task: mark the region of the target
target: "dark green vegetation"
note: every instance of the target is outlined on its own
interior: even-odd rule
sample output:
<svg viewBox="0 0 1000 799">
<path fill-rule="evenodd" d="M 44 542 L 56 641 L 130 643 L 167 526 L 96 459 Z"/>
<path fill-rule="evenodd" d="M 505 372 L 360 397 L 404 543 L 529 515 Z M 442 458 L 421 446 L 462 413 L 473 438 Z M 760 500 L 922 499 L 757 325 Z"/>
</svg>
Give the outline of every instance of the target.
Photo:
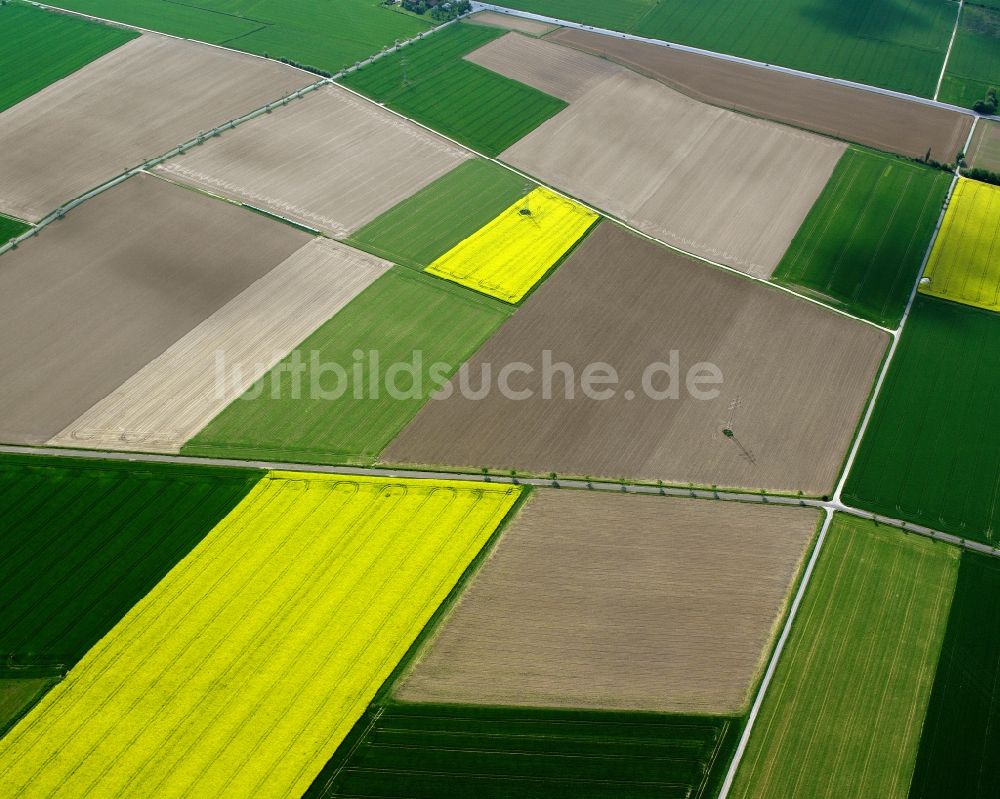
<svg viewBox="0 0 1000 799">
<path fill-rule="evenodd" d="M 664 799 L 714 796 L 737 743 L 740 721 L 721 717 L 669 716 L 588 711 L 567 711 L 426 705 L 392 704 L 368 710 L 310 788 L 306 797 L 377 797 L 384 799 L 437 799 L 441 797 L 571 799 Z"/>
<path fill-rule="evenodd" d="M 73 664 L 116 623 L 239 502 L 261 475 L 257 471 L 182 467 L 165 464 L 134 464 L 3 455 L 0 459 L 0 518 L 5 532 L 0 538 L 0 648 L 4 666 Z"/>
<path fill-rule="evenodd" d="M 348 243 L 389 260 L 421 270 L 464 239 L 471 235 L 531 190 L 534 184 L 493 162 L 482 159 L 473 159 L 463 163 L 414 195 L 383 214 L 347 239 Z"/>
<path fill-rule="evenodd" d="M 906 160 L 851 146 L 843 155 L 825 189 L 817 200 L 775 272 L 775 281 L 807 290 L 829 304 L 892 328 L 899 322 L 914 285 L 952 179 L 947 173 Z"/>
<path fill-rule="evenodd" d="M 987 92 L 991 87 L 1000 87 L 1000 8 L 987 8 L 976 5 L 964 4 L 959 25 L 938 100 L 966 107 L 972 107 L 976 102 L 984 99 Z"/>
<path fill-rule="evenodd" d="M 560 18 L 679 43 L 765 62 L 930 97 L 935 89 L 957 13 L 957 4 L 935 0 L 811 0 L 632 0 L 611 3 L 600 0 L 507 0 L 506 5 Z"/>
<path fill-rule="evenodd" d="M 94 60 L 137 36 L 135 32 L 127 31 L 18 3 L 0 6 L 0 28 L 3 32 L 0 44 L 0 112 L 72 73 Z M 0 218 L 0 241 L 6 241 L 3 231 L 3 220 Z"/>
<path fill-rule="evenodd" d="M 514 310 L 511 306 L 410 269 L 393 267 L 308 338 L 279 365 L 224 410 L 181 450 L 186 454 L 319 463 L 371 463 L 433 393 L 473 353 Z M 389 368 L 398 364 L 413 364 L 413 370 L 394 373 Z M 390 394 L 389 384 L 399 389 Z"/>
<path fill-rule="evenodd" d="M 61 6 L 134 25 L 276 58 L 281 57 L 310 68 L 333 72 L 364 59 L 399 40 L 410 38 L 429 28 L 431 21 L 383 7 L 378 0 L 237 0 L 126 0 L 61 0 Z"/>
<path fill-rule="evenodd" d="M 846 502 L 877 513 L 922 524 L 971 539 L 996 544 L 1000 531 L 1000 427 L 997 423 L 997 398 L 1000 394 L 1000 314 L 918 295 L 844 492 Z"/>
<path fill-rule="evenodd" d="M 386 104 L 391 108 L 487 155 L 495 156 L 566 106 L 563 101 L 464 60 L 463 56 L 507 32 L 497 28 L 457 23 L 343 78 L 344 85 Z"/>
<path fill-rule="evenodd" d="M 1000 795 L 1000 760 L 996 755 L 1000 748 L 1000 682 L 997 678 L 997 665 L 1000 661 L 1000 560 L 966 551 L 962 557 L 956 590 L 920 745 L 918 758 L 910 792 L 911 799 L 936 799 L 947 796 L 981 799 Z"/>
<path fill-rule="evenodd" d="M 30 225 L 19 220 L 0 214 L 0 246 L 30 229 Z"/>
</svg>

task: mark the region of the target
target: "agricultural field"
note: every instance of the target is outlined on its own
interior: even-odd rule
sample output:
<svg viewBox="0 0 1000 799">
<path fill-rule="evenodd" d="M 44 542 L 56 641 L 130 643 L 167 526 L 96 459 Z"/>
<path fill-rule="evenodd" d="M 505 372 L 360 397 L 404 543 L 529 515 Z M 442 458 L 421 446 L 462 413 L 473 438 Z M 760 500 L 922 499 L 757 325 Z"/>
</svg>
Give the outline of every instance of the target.
<svg viewBox="0 0 1000 799">
<path fill-rule="evenodd" d="M 565 107 L 564 102 L 543 92 L 504 77 L 464 60 L 462 56 L 504 34 L 504 30 L 478 25 L 456 24 L 343 78 L 343 84 L 488 156 L 495 156 Z"/>
<path fill-rule="evenodd" d="M 512 311 L 511 306 L 406 268 L 395 267 L 375 281 L 343 310 L 320 327 L 242 397 L 234 401 L 181 449 L 186 454 L 220 457 L 255 458 L 308 463 L 370 463 L 443 382 L 502 324 Z M 393 364 L 413 365 L 412 371 L 388 372 Z"/>
<path fill-rule="evenodd" d="M 898 325 L 912 292 L 952 181 L 948 173 L 898 158 L 852 147 L 845 153 L 773 275 L 776 282 L 798 288 L 828 303 L 892 329 Z"/>
<path fill-rule="evenodd" d="M 958 30 L 942 84 L 938 100 L 965 107 L 972 107 L 975 102 L 982 100 L 990 88 L 1000 88 L 1000 7 L 986 8 L 987 3 L 963 4 Z"/>
<path fill-rule="evenodd" d="M 890 799 L 907 798 L 917 754 L 921 727 L 930 695 L 957 577 L 960 549 L 840 514 L 834 520 L 740 766 L 730 796 L 736 799 L 869 796 Z"/>
<path fill-rule="evenodd" d="M 902 11 L 893 0 L 855 0 L 817 5 L 806 0 L 756 0 L 750 3 L 731 0 L 710 0 L 696 4 L 673 0 L 630 0 L 611 4 L 596 0 L 504 0 L 508 7 L 692 46 L 836 78 L 841 78 L 927 97 L 933 95 L 958 10 L 956 5 L 932 0 L 915 0 Z"/>
<path fill-rule="evenodd" d="M 274 58 L 285 58 L 314 69 L 335 72 L 392 45 L 396 41 L 410 38 L 428 29 L 432 21 L 382 7 L 377 0 L 338 0 L 334 3 L 317 0 L 296 0 L 295 4 L 280 0 L 190 0 L 184 4 L 159 0 L 60 0 L 59 6 L 187 38 L 191 38 Z"/>
<path fill-rule="evenodd" d="M 5 4 L 0 9 L 0 23 L 5 33 L 0 45 L 0 72 L 4 77 L 4 84 L 0 91 L 0 113 L 90 63 L 135 37 L 136 33 L 89 22 L 64 15 L 48 12 L 26 4 Z"/>
<path fill-rule="evenodd" d="M 1000 730 L 1000 695 L 995 674 L 1000 651 L 1000 563 L 993 558 L 966 551 L 962 557 L 956 589 L 926 720 L 924 724 L 917 763 L 909 795 L 910 799 L 930 799 L 943 796 L 961 796 L 970 799 L 985 799 L 996 795 L 1000 789 L 1000 767 L 995 756 Z"/>
<path fill-rule="evenodd" d="M 439 257 L 426 268 L 426 272 L 513 304 L 520 302 L 598 220 L 598 214 L 544 187 L 538 187 L 512 205 L 482 228 Z"/>
<path fill-rule="evenodd" d="M 392 265 L 328 239 L 313 239 L 201 323 L 50 440 L 48 445 L 167 452 L 175 453 L 233 401 L 241 396 L 310 334 L 336 314 Z M 224 374 L 219 376 L 221 354 Z"/>
<path fill-rule="evenodd" d="M 437 608 L 516 502 L 520 488 L 440 481 L 416 481 L 271 472 L 156 587 L 138 603 L 0 743 L 5 795 L 37 795 L 54 791 L 71 795 L 299 796 L 307 789 Z"/>
<path fill-rule="evenodd" d="M 28 230 L 31 226 L 21 221 L 7 216 L 0 215 L 0 246 L 11 239 L 15 238 Z"/>
<path fill-rule="evenodd" d="M 464 162 L 346 238 L 346 243 L 402 265 L 421 270 L 460 242 L 473 234 L 534 188 L 534 184 L 510 170 L 486 159 L 474 158 Z"/>
<path fill-rule="evenodd" d="M 773 508 L 694 500 L 536 489 L 492 554 L 394 694 L 403 701 L 475 705 L 581 708 L 729 715 L 745 713 L 817 526 L 819 515 L 815 509 Z"/>
<path fill-rule="evenodd" d="M 58 681 L 58 677 L 17 677 L 9 678 L 3 675 L 13 673 L 9 670 L 0 672 L 0 738 Z"/>
<path fill-rule="evenodd" d="M 522 17 L 517 17 L 507 14 L 484 11 L 475 14 L 466 19 L 467 23 L 493 26 L 522 33 L 533 36 L 542 36 L 557 29 L 557 26 Z"/>
<path fill-rule="evenodd" d="M 574 59 L 588 59 L 596 70 L 615 70 L 606 79 L 597 81 L 566 110 L 502 153 L 502 160 L 621 219 L 668 244 L 759 277 L 769 277 L 831 175 L 846 146 L 840 142 L 752 118 L 694 100 L 655 81 L 583 53 L 569 49 Z M 566 48 L 520 36 L 520 47 L 509 51 L 509 71 L 527 81 L 532 70 L 542 82 L 558 70 Z"/>
<path fill-rule="evenodd" d="M 8 534 L 0 538 L 0 603 L 5 608 L 0 624 L 0 649 L 5 655 L 0 677 L 16 677 L 19 669 L 45 666 L 67 668 L 76 663 L 214 527 L 251 489 L 263 473 L 249 469 L 231 470 L 148 463 L 137 466 L 110 462 L 0 455 L 0 511 Z"/>
<path fill-rule="evenodd" d="M 1000 311 L 1000 187 L 960 177 L 953 193 L 943 224 L 921 282 L 920 291 L 929 295 L 989 310 Z"/>
<path fill-rule="evenodd" d="M 1000 538 L 1000 430 L 994 422 L 994 403 L 1000 389 L 1000 371 L 997 367 L 1000 348 L 1000 315 L 918 295 L 844 491 L 845 502 L 883 515 L 924 524 L 943 531 L 995 545 Z"/>
<path fill-rule="evenodd" d="M 1000 122 L 984 119 L 980 119 L 976 126 L 976 130 L 967 155 L 968 164 L 972 167 L 1000 173 Z"/>
<path fill-rule="evenodd" d="M 310 78 L 286 66 L 196 43 L 145 34 L 5 112 L 0 119 L 0 174 L 4 174 L 4 189 L 0 199 L 0 212 L 35 222 L 62 204 L 150 158 L 160 155 L 185 141 L 310 83 Z"/>
<path fill-rule="evenodd" d="M 384 110 L 335 86 L 326 86 L 247 123 L 157 167 L 157 174 L 259 208 L 338 238 L 355 231 L 469 158 L 464 150 L 419 127 L 402 121 Z"/>
<path fill-rule="evenodd" d="M 822 82 L 786 73 L 638 41 L 621 39 L 588 31 L 562 27 L 546 39 L 612 60 L 701 101 L 908 157 L 922 159 L 927 155 L 941 162 L 952 162 L 965 145 L 974 116 L 829 82 Z"/>
<path fill-rule="evenodd" d="M 357 747 L 342 747 L 306 793 L 307 799 L 376 795 L 384 799 L 473 796 L 483 799 L 503 799 L 515 795 L 524 799 L 549 799 L 558 795 L 582 799 L 707 799 L 714 796 L 735 747 L 739 720 L 725 718 L 531 709 L 481 708 L 427 705 L 392 704 L 368 713 L 359 723 Z"/>
<path fill-rule="evenodd" d="M 698 263 L 607 222 L 600 224 L 482 348 L 453 382 L 450 397 L 427 404 L 381 456 L 382 463 L 515 470 L 534 473 L 656 480 L 822 495 L 831 491 L 886 347 L 888 336 L 869 325 L 851 320 L 774 288 Z M 535 372 L 513 375 L 509 386 L 532 396 L 508 400 L 497 388 L 476 400 L 484 364 L 508 364 L 526 362 Z M 582 395 L 583 371 L 597 361 L 614 367 L 618 381 L 611 387 L 597 383 Z M 723 382 L 684 388 L 693 366 L 715 363 Z M 551 369 L 548 387 L 542 382 L 547 349 L 551 365 L 566 363 L 567 369 Z M 734 429 L 736 441 L 722 434 L 726 427 Z"/>
<path fill-rule="evenodd" d="M 2 257 L 0 272 L 0 383 L 0 442 L 42 444 L 56 435 L 197 326 L 310 241 L 308 234 L 142 173 L 91 199 Z"/>
</svg>

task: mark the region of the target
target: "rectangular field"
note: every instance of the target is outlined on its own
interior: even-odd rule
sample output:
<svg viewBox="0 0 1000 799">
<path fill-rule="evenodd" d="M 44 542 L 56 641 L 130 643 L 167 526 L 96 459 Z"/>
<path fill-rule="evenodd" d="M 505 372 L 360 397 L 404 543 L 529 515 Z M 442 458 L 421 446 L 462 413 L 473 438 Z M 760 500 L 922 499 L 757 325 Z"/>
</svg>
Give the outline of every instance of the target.
<svg viewBox="0 0 1000 799">
<path fill-rule="evenodd" d="M 524 471 L 535 473 L 637 479 L 826 494 L 836 479 L 888 341 L 884 333 L 778 290 L 693 261 L 606 222 L 600 224 L 481 350 L 450 384 L 450 397 L 427 404 L 380 458 L 383 462 Z M 535 371 L 508 375 L 508 388 L 531 396 L 507 398 L 499 388 L 499 374 L 487 380 L 485 394 L 480 393 L 484 364 L 501 366 L 524 363 Z M 685 390 L 688 373 L 708 362 L 722 371 L 722 383 L 702 384 L 696 394 Z M 613 368 L 613 385 L 582 383 L 597 362 Z M 723 435 L 727 425 L 735 430 L 736 440 Z"/>
<path fill-rule="evenodd" d="M 970 108 L 976 101 L 983 100 L 989 88 L 1000 88 L 1000 7 L 987 8 L 985 3 L 963 4 L 959 26 L 940 91 L 939 100 Z"/>
<path fill-rule="evenodd" d="M 476 705 L 579 708 L 731 715 L 745 712 L 817 526 L 818 514 L 814 509 L 776 508 L 694 500 L 538 489 L 523 507 L 490 557 L 394 693 L 402 701 Z"/>
<path fill-rule="evenodd" d="M 455 24 L 344 78 L 341 83 L 488 156 L 496 155 L 565 107 L 564 102 L 542 92 L 463 60 L 462 56 L 491 40 L 505 34 L 502 30 L 479 25 Z"/>
<path fill-rule="evenodd" d="M 843 494 L 846 502 L 893 518 L 916 522 L 954 534 L 995 545 L 1000 535 L 1000 428 L 995 423 L 995 400 L 1000 390 L 1000 315 L 918 295 Z"/>
<path fill-rule="evenodd" d="M 0 514 L 7 534 L 0 537 L 0 604 L 5 609 L 0 622 L 0 645 L 6 666 L 73 665 L 99 640 L 244 497 L 261 476 L 260 471 L 184 467 L 167 464 L 134 464 L 7 455 L 0 457 Z"/>
<path fill-rule="evenodd" d="M 12 443 L 45 443 L 240 293 L 311 240 L 307 233 L 141 173 L 92 199 L 3 257 L 0 272 L 0 373 L 0 440 Z"/>
<path fill-rule="evenodd" d="M 157 167 L 158 172 L 185 183 L 260 208 L 337 237 L 348 235 L 469 158 L 464 150 L 335 86 L 326 86 L 271 113 L 251 121 Z"/>
<path fill-rule="evenodd" d="M 147 159 L 158 156 L 205 131 L 277 99 L 311 82 L 308 77 L 283 65 L 191 42 L 144 34 L 5 112 L 0 119 L 0 173 L 3 177 L 0 211 L 35 222 L 58 206 Z"/>
<path fill-rule="evenodd" d="M 215 457 L 255 458 L 312 463 L 370 463 L 427 400 L 433 391 L 453 373 L 512 312 L 511 306 L 398 266 L 374 282 L 350 304 L 301 343 L 287 358 L 223 411 L 182 448 L 182 453 Z M 413 372 L 403 372 L 388 385 L 393 364 L 412 364 Z"/>
<path fill-rule="evenodd" d="M 977 124 L 975 133 L 969 149 L 968 162 L 974 168 L 978 168 L 1000 173 L 1000 122 L 984 119 L 980 119 Z"/>
<path fill-rule="evenodd" d="M 79 663 L 0 743 L 0 758 L 7 766 L 0 784 L 0 795 L 12 797 L 56 791 L 69 795 L 301 797 L 437 608 L 517 500 L 519 487 L 440 481 L 414 481 L 272 472 Z"/>
<path fill-rule="evenodd" d="M 972 180 L 960 178 L 956 185 L 942 226 L 920 285 L 921 293 L 989 310 L 1000 311 L 1000 187 Z"/>
<path fill-rule="evenodd" d="M 852 147 L 844 154 L 828 184 L 809 213 L 773 276 L 775 282 L 800 288 L 830 304 L 893 329 L 898 325 L 915 283 L 951 183 L 948 173 L 889 156 Z"/>
<path fill-rule="evenodd" d="M 0 72 L 4 77 L 3 86 L 0 90 L 0 113 L 40 90 L 72 73 L 138 35 L 133 32 L 93 23 L 65 15 L 48 12 L 26 4 L 5 4 L 0 9 L 0 26 L 6 32 L 0 43 Z"/>
<path fill-rule="evenodd" d="M 955 594 L 923 732 L 914 776 L 909 795 L 910 799 L 935 799 L 942 796 L 960 796 L 966 799 L 985 799 L 996 796 L 1000 790 L 1000 766 L 995 755 L 1000 743 L 1000 696 L 996 676 L 996 665 L 1000 658 L 1000 563 L 994 558 L 971 552 L 963 552 Z"/>
<path fill-rule="evenodd" d="M 759 715 L 730 795 L 734 799 L 788 799 L 792 797 L 878 797 L 882 799 L 907 799 L 922 724 L 929 699 L 956 581 L 960 549 L 852 517 L 836 516 Z"/>
<path fill-rule="evenodd" d="M 426 705 L 394 704 L 368 711 L 356 727 L 357 747 L 343 746 L 306 793 L 307 799 L 331 799 L 346 796 L 378 796 L 384 799 L 411 799 L 415 797 L 477 797 L 481 799 L 550 799 L 557 796 L 578 799 L 707 799 L 714 795 L 736 743 L 740 722 L 731 718 L 595 712 Z"/>
</svg>

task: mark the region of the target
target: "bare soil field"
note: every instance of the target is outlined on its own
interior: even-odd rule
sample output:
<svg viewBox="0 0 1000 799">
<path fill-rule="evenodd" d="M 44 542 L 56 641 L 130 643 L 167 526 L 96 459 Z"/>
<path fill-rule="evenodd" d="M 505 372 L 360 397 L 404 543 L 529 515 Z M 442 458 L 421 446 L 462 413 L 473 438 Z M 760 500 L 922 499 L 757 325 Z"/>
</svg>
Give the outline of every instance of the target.
<svg viewBox="0 0 1000 799">
<path fill-rule="evenodd" d="M 191 138 L 313 82 L 310 76 L 284 65 L 198 43 L 145 34 L 0 114 L 0 212 L 36 222 L 58 206 L 147 159 L 157 156 Z"/>
<path fill-rule="evenodd" d="M 397 697 L 407 701 L 609 709 L 738 715 L 746 708 L 816 528 L 818 511 L 551 489 L 537 491 L 506 530 L 492 554 L 397 691 Z"/>
<path fill-rule="evenodd" d="M 692 99 L 649 78 L 621 69 L 592 85 L 567 108 L 503 152 L 501 159 L 630 223 L 637 228 L 678 248 L 760 277 L 769 278 L 828 179 L 847 145 L 824 137 L 728 111 Z M 518 79 L 559 74 L 565 55 L 550 42 L 509 35 L 520 40 L 490 54 L 490 67 Z M 598 57 L 582 55 L 592 60 L 592 72 L 606 69 Z"/>
<path fill-rule="evenodd" d="M 973 120 L 971 116 L 865 91 L 636 41 L 631 41 L 575 29 L 559 29 L 546 39 L 604 57 L 662 82 L 699 100 L 914 158 L 923 158 L 929 150 L 932 158 L 944 162 L 952 161 L 965 144 Z"/>
<path fill-rule="evenodd" d="M 341 87 L 329 86 L 313 92 L 268 115 L 261 116 L 158 167 L 158 171 L 186 183 L 258 207 L 338 237 L 348 235 L 470 157 L 465 150 L 354 95 Z"/>
<path fill-rule="evenodd" d="M 511 30 L 534 36 L 541 36 L 557 29 L 558 26 L 545 23 L 540 21 L 489 11 L 483 11 L 472 16 L 465 20 L 467 23 L 487 25 Z"/>
<path fill-rule="evenodd" d="M 0 440 L 13 443 L 45 443 L 156 357 L 310 240 L 308 234 L 147 175 L 139 175 L 85 203 L 0 260 Z"/>
<path fill-rule="evenodd" d="M 694 261 L 605 222 L 589 235 L 560 268 L 479 351 L 467 365 L 466 393 L 455 376 L 451 397 L 430 401 L 380 456 L 385 463 L 498 469 L 535 473 L 667 481 L 821 495 L 831 492 L 889 339 L 885 333 L 769 287 Z M 581 387 L 585 367 L 600 361 L 616 369 L 618 382 L 610 399 L 586 396 Z M 497 389 L 499 369 L 514 362 L 526 362 L 535 372 L 515 373 L 509 381 L 513 391 L 531 390 L 531 397 L 509 400 Z M 701 362 L 715 364 L 722 373 L 722 384 L 686 387 L 688 373 Z M 491 364 L 493 388 L 484 398 L 474 399 L 485 364 Z M 546 349 L 552 363 L 567 363 L 567 370 L 550 370 L 550 391 L 543 382 Z M 573 371 L 574 394 L 567 396 L 565 371 Z M 653 363 L 669 364 L 675 350 L 677 369 L 649 368 Z"/>
<path fill-rule="evenodd" d="M 984 119 L 980 119 L 977 125 L 975 134 L 969 148 L 968 159 L 970 165 L 975 168 L 985 169 L 994 172 L 1000 172 L 1000 122 Z"/>
<path fill-rule="evenodd" d="M 204 321 L 48 442 L 52 445 L 163 452 L 174 453 L 322 324 L 328 320 L 390 267 L 390 263 L 327 239 L 312 240 Z M 220 380 L 218 356 L 222 353 L 224 369 Z"/>
</svg>

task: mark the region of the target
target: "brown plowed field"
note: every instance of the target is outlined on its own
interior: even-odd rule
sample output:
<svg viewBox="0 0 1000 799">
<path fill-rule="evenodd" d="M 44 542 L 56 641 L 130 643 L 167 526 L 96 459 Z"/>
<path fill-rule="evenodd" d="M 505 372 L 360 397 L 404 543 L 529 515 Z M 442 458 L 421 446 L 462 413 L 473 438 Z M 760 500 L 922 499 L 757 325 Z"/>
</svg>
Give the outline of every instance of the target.
<svg viewBox="0 0 1000 799">
<path fill-rule="evenodd" d="M 965 144 L 973 120 L 971 116 L 870 92 L 678 50 L 574 29 L 560 29 L 547 37 L 547 41 L 554 41 L 605 57 L 654 78 L 695 98 L 706 102 L 911 157 L 923 158 L 930 149 L 932 158 L 943 162 L 952 161 Z"/>
<path fill-rule="evenodd" d="M 466 398 L 457 388 L 450 398 L 431 400 L 381 456 L 384 462 L 533 472 L 740 487 L 821 495 L 831 491 L 889 340 L 883 332 L 787 294 L 684 257 L 606 222 L 600 225 L 470 361 L 468 387 L 478 389 L 483 364 L 491 364 L 494 382 L 502 366 L 521 361 L 535 368 L 531 375 L 513 374 L 511 388 L 533 390 L 530 399 L 507 399 L 495 388 L 483 399 Z M 642 377 L 651 363 L 669 362 L 672 349 L 677 351 L 678 398 L 655 399 L 644 389 Z M 584 368 L 597 361 L 612 365 L 620 378 L 613 399 L 585 397 L 580 387 Z M 687 372 L 701 361 L 716 364 L 724 379 L 714 399 L 696 399 L 685 387 Z M 574 399 L 566 399 L 564 375 L 553 371 L 547 400 L 542 381 L 543 350 L 551 350 L 551 361 L 568 363 L 576 375 Z M 652 388 L 664 392 L 671 382 L 667 374 L 650 374 Z M 734 430 L 735 439 L 722 434 L 725 428 Z"/>
<path fill-rule="evenodd" d="M 303 232 L 146 175 L 138 175 L 81 205 L 18 248 L 0 257 L 0 442 L 45 443 L 192 329 L 311 239 Z"/>
<path fill-rule="evenodd" d="M 684 713 L 739 714 L 745 710 L 818 522 L 817 510 L 552 489 L 537 491 L 504 533 L 494 552 L 396 693 L 407 701 L 641 710 Z"/>
<path fill-rule="evenodd" d="M 540 36 L 557 29 L 557 26 L 535 20 L 489 11 L 483 11 L 468 18 L 466 22 L 473 24 L 480 24 L 503 28 L 524 33 L 533 36 Z"/>
<path fill-rule="evenodd" d="M 0 212 L 35 222 L 65 202 L 146 160 L 158 156 L 200 133 L 249 112 L 313 82 L 308 75 L 280 64 L 198 43 L 145 34 L 0 114 Z"/>
</svg>

